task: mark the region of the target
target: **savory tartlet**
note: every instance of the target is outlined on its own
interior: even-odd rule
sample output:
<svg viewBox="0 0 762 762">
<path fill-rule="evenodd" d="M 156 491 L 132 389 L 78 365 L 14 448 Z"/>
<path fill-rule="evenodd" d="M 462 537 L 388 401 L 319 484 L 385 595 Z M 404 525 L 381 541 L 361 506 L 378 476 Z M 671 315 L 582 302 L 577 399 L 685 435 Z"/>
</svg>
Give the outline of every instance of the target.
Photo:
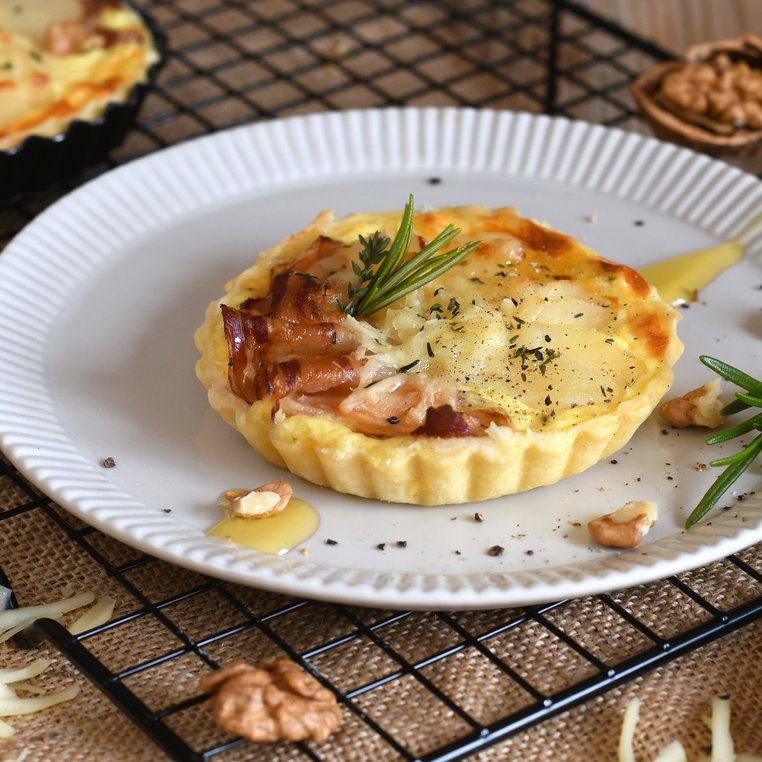
<svg viewBox="0 0 762 762">
<path fill-rule="evenodd" d="M 675 332 L 678 316 L 632 268 L 609 261 L 565 234 L 518 215 L 513 209 L 470 206 L 436 209 L 414 215 L 411 249 L 414 253 L 451 224 L 461 230 L 452 245 L 477 240 L 482 243 L 463 260 L 432 281 L 366 317 L 348 315 L 347 302 L 358 277 L 360 249 L 377 230 L 393 237 L 402 213 L 358 213 L 337 220 L 330 212 L 319 215 L 309 226 L 260 255 L 255 264 L 227 284 L 225 296 L 211 304 L 195 338 L 201 356 L 196 369 L 213 408 L 269 460 L 310 481 L 346 493 L 395 502 L 431 505 L 481 500 L 549 484 L 582 471 L 623 446 L 672 384 L 672 367 L 683 349 Z"/>
<path fill-rule="evenodd" d="M 91 120 L 99 116 L 108 104 L 126 101 L 135 84 L 146 81 L 150 68 L 160 58 L 152 36 L 140 15 L 120 0 L 55 0 L 19 0 L 0 10 L 0 150 L 6 151 L 17 146 L 32 135 L 51 138 L 63 134 L 73 120 Z"/>
</svg>

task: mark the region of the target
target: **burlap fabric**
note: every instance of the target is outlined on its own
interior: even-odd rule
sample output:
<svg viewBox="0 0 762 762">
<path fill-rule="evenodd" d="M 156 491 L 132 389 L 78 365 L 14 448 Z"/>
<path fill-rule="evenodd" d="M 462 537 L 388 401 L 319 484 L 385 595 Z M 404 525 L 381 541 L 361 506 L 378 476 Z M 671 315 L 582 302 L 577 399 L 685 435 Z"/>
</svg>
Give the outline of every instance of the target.
<svg viewBox="0 0 762 762">
<path fill-rule="evenodd" d="M 547 612 L 544 620 L 498 629 L 522 613 L 508 611 L 416 613 L 400 618 L 379 611 L 309 603 L 291 609 L 286 598 L 238 586 L 208 584 L 199 576 L 152 559 L 140 564 L 140 553 L 81 525 L 62 511 L 41 506 L 14 513 L 29 497 L 7 477 L 0 480 L 1 532 L 4 567 L 22 604 L 40 603 L 77 590 L 115 597 L 115 628 L 83 642 L 111 671 L 131 670 L 123 682 L 152 710 L 162 710 L 198 696 L 198 679 L 209 667 L 186 644 L 202 644 L 203 653 L 220 664 L 237 657 L 257 661 L 283 654 L 283 646 L 304 655 L 340 691 L 346 694 L 379 679 L 380 685 L 353 698 L 356 705 L 412 754 L 423 755 L 463 736 L 470 728 L 457 711 L 458 707 L 483 724 L 497 721 L 531 703 L 531 697 L 485 653 L 484 648 L 534 686 L 551 695 L 595 675 L 595 666 L 553 634 L 556 627 L 604 663 L 614 665 L 645 651 L 653 643 L 598 598 L 579 599 Z M 736 750 L 762 754 L 759 687 L 762 683 L 762 622 L 757 621 L 640 678 L 546 721 L 474 756 L 479 760 L 614 760 L 623 711 L 633 696 L 643 701 L 637 740 L 638 759 L 650 760 L 667 741 L 680 739 L 693 759 L 708 747 L 710 735 L 704 723 L 713 695 L 731 695 Z M 83 690 L 75 700 L 35 715 L 11 719 L 17 735 L 1 744 L 0 760 L 143 761 L 165 756 L 61 656 L 44 644 L 29 652 L 11 644 L 2 655 L 3 666 L 24 664 L 41 655 L 55 661 L 40 683 L 46 692 L 76 682 Z M 671 583 L 658 582 L 613 594 L 615 600 L 663 638 L 671 638 L 709 619 L 707 612 Z M 726 560 L 681 576 L 688 587 L 721 610 L 729 610 L 762 594 L 761 584 Z M 391 760 L 405 757 L 346 707 L 342 730 L 314 751 L 326 760 Z M 200 703 L 168 716 L 167 722 L 193 750 L 202 751 L 230 737 L 215 727 L 207 708 Z M 220 759 L 295 760 L 308 758 L 297 744 L 282 743 L 259 746 L 247 744 L 222 755 Z M 233 599 L 264 619 L 264 625 L 234 632 L 245 619 Z M 762 569 L 762 544 L 738 554 L 758 572 Z M 431 661 L 420 669 L 422 681 L 400 669 L 400 659 L 409 664 Z M 478 647 L 474 641 L 459 649 L 471 634 L 495 632 Z M 140 666 L 164 655 L 168 659 L 141 672 Z M 102 562 L 123 570 L 110 578 Z M 451 702 L 443 702 L 427 686 L 438 688 Z M 130 619 L 155 604 L 161 606 L 152 613 Z M 372 631 L 366 625 L 388 622 Z"/>
</svg>

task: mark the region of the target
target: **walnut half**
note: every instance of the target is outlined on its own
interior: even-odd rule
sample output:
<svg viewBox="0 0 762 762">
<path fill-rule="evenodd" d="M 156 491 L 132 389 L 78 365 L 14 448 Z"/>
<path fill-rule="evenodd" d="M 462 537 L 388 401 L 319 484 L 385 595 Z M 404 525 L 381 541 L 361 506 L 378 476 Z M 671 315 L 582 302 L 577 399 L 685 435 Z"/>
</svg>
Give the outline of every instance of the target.
<svg viewBox="0 0 762 762">
<path fill-rule="evenodd" d="M 271 742 L 281 740 L 297 741 L 311 739 L 317 742 L 325 741 L 341 724 L 342 716 L 334 695 L 293 661 L 283 658 L 253 666 L 242 660 L 233 661 L 220 669 L 203 676 L 200 681 L 200 690 L 212 694 L 209 701 L 216 723 L 225 730 L 256 742 Z"/>
<path fill-rule="evenodd" d="M 721 413 L 723 405 L 720 399 L 721 389 L 721 383 L 719 379 L 715 379 L 691 391 L 680 397 L 672 399 L 660 406 L 659 413 L 664 420 L 675 428 L 685 428 L 689 426 L 701 426 L 711 428 L 715 428 L 722 424 L 724 417 Z"/>
<path fill-rule="evenodd" d="M 631 501 L 611 513 L 597 518 L 589 522 L 587 526 L 592 537 L 599 543 L 610 547 L 627 548 L 636 547 L 644 536 L 656 522 L 657 516 L 657 507 L 655 503 L 648 501 Z"/>
</svg>

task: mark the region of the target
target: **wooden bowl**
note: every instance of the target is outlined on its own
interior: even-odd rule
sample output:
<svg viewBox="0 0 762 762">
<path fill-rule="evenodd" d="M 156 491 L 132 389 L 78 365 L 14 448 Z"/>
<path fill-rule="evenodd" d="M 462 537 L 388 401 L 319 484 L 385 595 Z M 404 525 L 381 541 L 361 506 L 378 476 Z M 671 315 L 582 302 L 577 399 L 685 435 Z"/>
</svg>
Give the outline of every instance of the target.
<svg viewBox="0 0 762 762">
<path fill-rule="evenodd" d="M 710 127 L 712 120 L 707 118 L 704 125 L 700 117 L 670 104 L 662 95 L 662 84 L 667 75 L 685 68 L 708 62 L 724 53 L 733 62 L 746 61 L 751 68 L 762 71 L 762 38 L 752 34 L 745 34 L 739 38 L 699 44 L 688 49 L 683 59 L 665 62 L 648 69 L 632 84 L 630 89 L 644 116 L 658 137 L 722 158 L 743 158 L 758 157 L 762 152 L 762 129 L 725 125 L 724 132 Z"/>
</svg>

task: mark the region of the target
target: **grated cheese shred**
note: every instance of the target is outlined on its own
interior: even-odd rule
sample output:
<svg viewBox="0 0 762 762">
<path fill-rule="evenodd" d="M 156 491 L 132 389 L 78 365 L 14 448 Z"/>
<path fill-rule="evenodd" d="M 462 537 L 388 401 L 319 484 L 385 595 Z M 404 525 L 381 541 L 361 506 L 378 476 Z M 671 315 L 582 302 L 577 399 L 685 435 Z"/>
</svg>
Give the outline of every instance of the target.
<svg viewBox="0 0 762 762">
<path fill-rule="evenodd" d="M 625 711 L 623 719 L 619 742 L 619 762 L 635 762 L 633 743 L 635 729 L 639 718 L 640 700 L 635 697 L 628 705 Z"/>
<path fill-rule="evenodd" d="M 711 756 L 701 755 L 695 762 L 762 762 L 762 757 L 750 754 L 736 754 L 730 730 L 730 702 L 727 696 L 714 697 L 712 704 L 712 717 L 705 720 L 712 733 Z M 639 698 L 633 698 L 625 709 L 619 739 L 618 762 L 635 762 L 634 746 L 633 745 L 635 729 L 639 718 L 640 702 Z M 687 756 L 684 748 L 680 742 L 672 741 L 660 750 L 652 762 L 687 762 Z"/>
<path fill-rule="evenodd" d="M 41 676 L 53 662 L 48 659 L 38 659 L 24 667 L 0 668 L 0 718 L 34 713 L 73 699 L 78 695 L 80 688 L 75 685 L 53 693 L 45 693 L 43 688 L 29 681 Z M 49 618 L 60 620 L 64 614 L 94 603 L 95 595 L 91 592 L 86 592 L 46 604 L 0 610 L 0 644 L 4 643 L 40 618 Z M 113 614 L 115 600 L 107 595 L 99 599 L 67 628 L 71 634 L 78 635 L 109 621 Z M 0 739 L 12 737 L 14 730 L 10 724 L 0 719 Z"/>
<path fill-rule="evenodd" d="M 730 731 L 730 707 L 728 698 L 714 697 L 712 704 L 712 747 L 711 762 L 720 762 L 731 761 L 735 758 L 733 741 Z"/>
<path fill-rule="evenodd" d="M 93 606 L 84 613 L 67 628 L 72 635 L 78 635 L 84 632 L 107 622 L 111 619 L 115 605 L 115 600 L 109 596 L 104 596 L 96 601 Z"/>
<path fill-rule="evenodd" d="M 63 614 L 94 602 L 95 596 L 90 591 L 72 597 L 46 604 L 10 609 L 0 612 L 0 644 L 17 634 L 37 619 L 42 618 L 60 619 Z"/>
</svg>

